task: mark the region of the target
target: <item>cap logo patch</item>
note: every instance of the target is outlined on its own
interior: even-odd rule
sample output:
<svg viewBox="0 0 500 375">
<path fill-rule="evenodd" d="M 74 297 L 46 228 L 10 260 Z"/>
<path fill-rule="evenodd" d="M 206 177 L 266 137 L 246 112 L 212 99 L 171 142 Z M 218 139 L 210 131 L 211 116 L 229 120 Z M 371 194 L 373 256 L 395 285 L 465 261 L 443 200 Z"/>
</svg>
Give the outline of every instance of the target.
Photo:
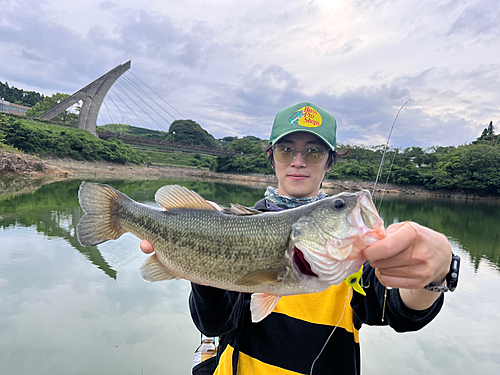
<svg viewBox="0 0 500 375">
<path fill-rule="evenodd" d="M 321 116 L 318 111 L 311 107 L 306 106 L 292 113 L 289 119 L 290 124 L 293 125 L 295 124 L 306 127 L 318 127 L 322 124 L 322 120 Z"/>
</svg>

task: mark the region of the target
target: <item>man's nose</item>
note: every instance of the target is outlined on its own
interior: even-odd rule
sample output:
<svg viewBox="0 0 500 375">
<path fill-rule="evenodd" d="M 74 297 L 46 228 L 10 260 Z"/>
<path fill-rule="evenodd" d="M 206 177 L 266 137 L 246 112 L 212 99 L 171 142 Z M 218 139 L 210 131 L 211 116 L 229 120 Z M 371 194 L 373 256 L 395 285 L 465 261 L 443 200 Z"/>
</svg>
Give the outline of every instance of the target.
<svg viewBox="0 0 500 375">
<path fill-rule="evenodd" d="M 303 158 L 302 155 L 302 151 L 295 151 L 295 155 L 293 160 L 292 160 L 291 164 L 297 166 L 304 166 L 307 164 Z"/>
</svg>

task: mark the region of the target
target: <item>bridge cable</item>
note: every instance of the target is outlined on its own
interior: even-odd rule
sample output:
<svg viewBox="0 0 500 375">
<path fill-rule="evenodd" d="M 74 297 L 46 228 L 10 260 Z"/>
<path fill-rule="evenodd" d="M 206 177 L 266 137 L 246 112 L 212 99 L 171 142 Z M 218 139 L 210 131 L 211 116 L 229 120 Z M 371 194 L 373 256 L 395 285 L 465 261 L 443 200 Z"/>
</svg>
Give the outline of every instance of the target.
<svg viewBox="0 0 500 375">
<path fill-rule="evenodd" d="M 131 112 L 143 126 L 148 128 L 152 130 L 150 126 L 137 114 L 124 100 L 111 88 L 112 89 L 110 89 L 113 93 Z M 132 122 L 129 123 L 132 125 Z"/>
<path fill-rule="evenodd" d="M 163 130 L 165 131 L 164 127 L 160 124 L 153 118 L 140 106 L 121 88 L 119 84 L 116 84 L 116 87 L 131 101 L 148 117 L 149 117 L 151 121 L 152 121 Z M 122 102 L 132 111 L 137 118 L 139 118 L 138 114 L 131 109 L 121 98 L 115 91 L 115 95 L 117 95 Z M 142 119 L 142 117 L 141 117 L 140 121 L 142 121 L 146 127 L 151 128 L 147 125 L 145 123 Z"/>
<path fill-rule="evenodd" d="M 164 111 L 171 117 L 175 120 L 176 120 L 176 117 L 174 116 L 169 112 L 153 98 L 143 90 L 134 82 L 129 78 L 127 76 L 123 76 L 119 78 L 122 78 L 128 80 L 131 84 L 135 86 L 140 92 L 150 100 L 153 102 L 160 108 Z M 161 115 L 160 115 L 155 111 L 159 116 L 163 118 Z M 168 121 L 164 119 L 167 123 Z"/>
<path fill-rule="evenodd" d="M 156 95 L 163 101 L 168 105 L 174 110 L 178 113 L 185 119 L 187 118 L 183 115 L 176 109 L 170 104 L 160 96 L 153 90 L 142 81 L 136 76 L 131 72 L 130 71 L 126 73 L 129 73 L 139 81 Z"/>
<path fill-rule="evenodd" d="M 132 124 L 132 122 L 128 117 L 117 105 L 110 96 L 108 96 L 111 101 L 115 106 L 120 113 L 121 113 L 123 117 L 125 117 L 130 124 Z M 115 91 L 111 88 L 110 90 L 116 95 L 117 94 L 113 92 Z M 118 95 L 118 97 L 123 103 L 123 101 Z"/>
<path fill-rule="evenodd" d="M 125 83 L 126 82 L 117 81 L 116 84 L 118 89 L 131 100 L 140 109 L 156 124 L 163 130 L 167 132 L 169 132 L 162 125 L 155 121 L 155 119 L 148 114 L 148 113 L 131 98 L 124 91 L 120 86 L 121 85 L 125 85 L 125 87 L 150 108 L 167 123 L 169 123 L 169 121 L 167 120 L 162 116 L 153 108 L 140 96 Z"/>
<path fill-rule="evenodd" d="M 116 125 L 120 125 L 120 133 L 122 133 L 122 124 L 118 122 L 116 118 L 115 118 L 110 110 L 106 104 L 106 103 L 104 100 L 103 103 L 110 117 L 110 119 L 111 123 L 114 119 Z"/>
</svg>

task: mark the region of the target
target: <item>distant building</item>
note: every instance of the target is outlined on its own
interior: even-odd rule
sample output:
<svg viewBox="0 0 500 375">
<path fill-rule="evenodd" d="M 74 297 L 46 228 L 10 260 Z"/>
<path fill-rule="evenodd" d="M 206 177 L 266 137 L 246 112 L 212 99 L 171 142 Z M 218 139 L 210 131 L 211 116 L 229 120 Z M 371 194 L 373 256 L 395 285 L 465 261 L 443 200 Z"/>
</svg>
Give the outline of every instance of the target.
<svg viewBox="0 0 500 375">
<path fill-rule="evenodd" d="M 2 98 L 0 98 L 0 112 L 8 113 L 17 115 L 22 116 L 26 116 L 26 111 L 32 108 L 30 107 L 16 104 L 6 101 Z"/>
</svg>

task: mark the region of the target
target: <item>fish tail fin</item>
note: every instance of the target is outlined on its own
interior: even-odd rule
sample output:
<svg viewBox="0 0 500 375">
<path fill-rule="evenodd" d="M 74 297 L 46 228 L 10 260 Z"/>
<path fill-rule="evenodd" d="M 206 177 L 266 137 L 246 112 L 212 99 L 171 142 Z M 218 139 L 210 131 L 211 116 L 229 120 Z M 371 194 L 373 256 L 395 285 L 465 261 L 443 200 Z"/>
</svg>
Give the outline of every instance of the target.
<svg viewBox="0 0 500 375">
<path fill-rule="evenodd" d="M 80 220 L 76 228 L 77 238 L 81 245 L 86 247 L 96 245 L 112 239 L 118 239 L 125 231 L 121 228 L 116 219 L 116 213 L 122 199 L 131 199 L 108 185 L 85 182 L 81 183 L 78 195 L 80 204 L 85 214 Z"/>
</svg>

